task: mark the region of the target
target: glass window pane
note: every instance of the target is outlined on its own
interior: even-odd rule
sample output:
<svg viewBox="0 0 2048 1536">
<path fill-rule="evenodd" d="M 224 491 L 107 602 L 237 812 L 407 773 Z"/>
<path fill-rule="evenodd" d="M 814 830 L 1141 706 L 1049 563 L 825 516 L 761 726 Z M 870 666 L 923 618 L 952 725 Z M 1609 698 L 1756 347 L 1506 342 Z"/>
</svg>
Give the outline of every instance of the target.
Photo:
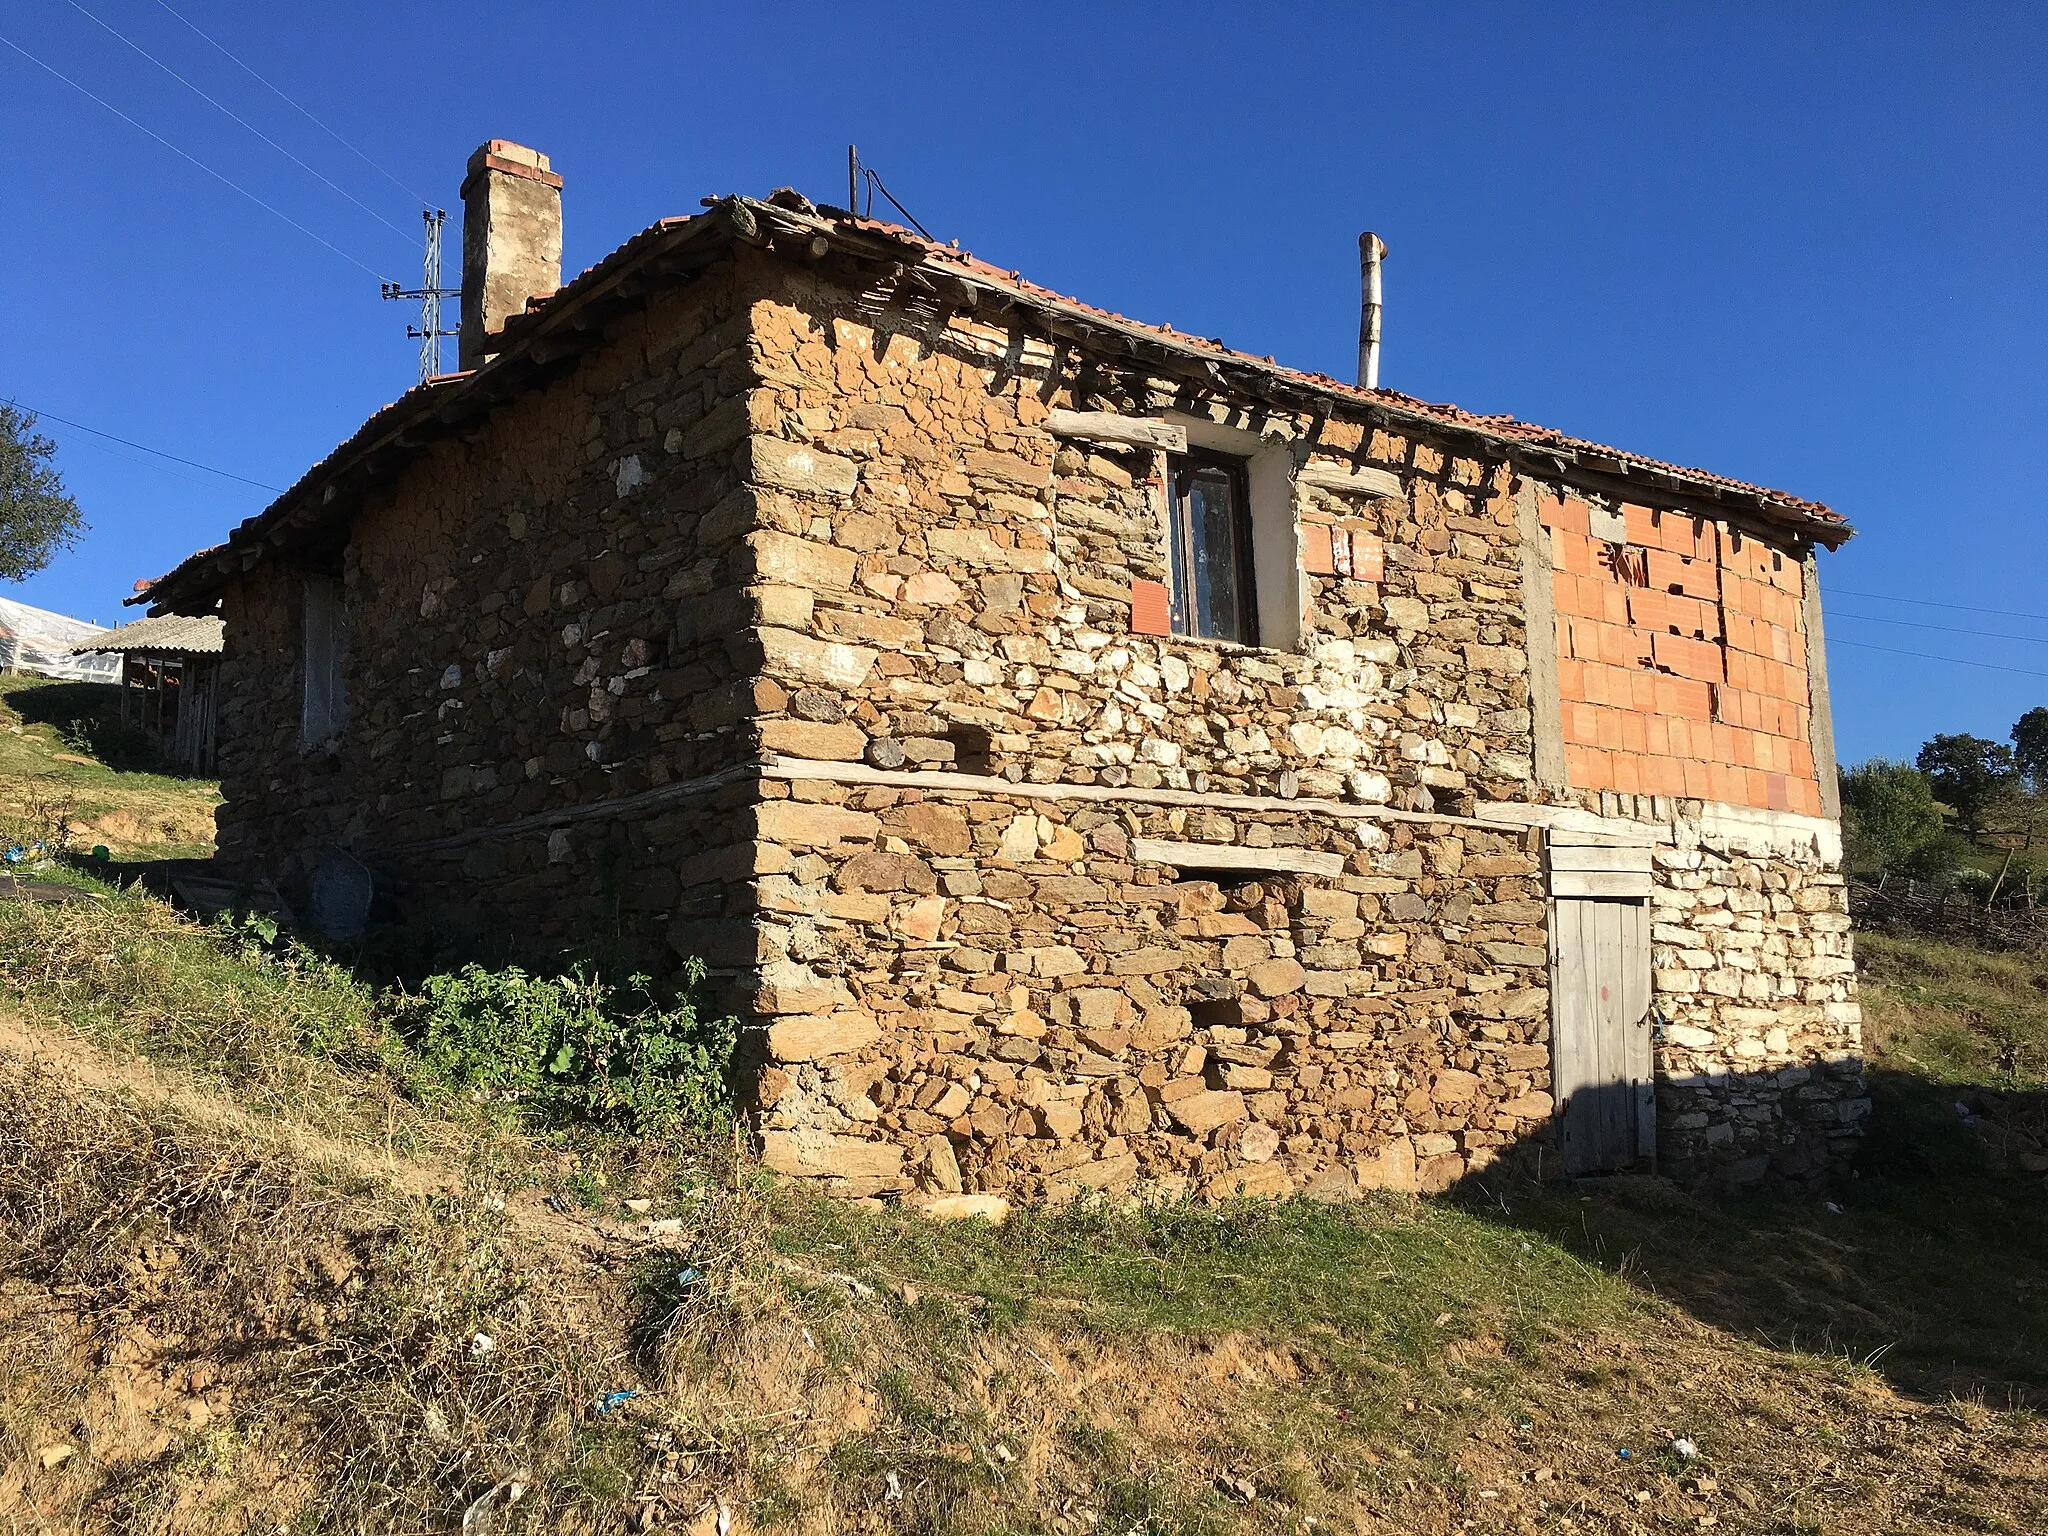
<svg viewBox="0 0 2048 1536">
<path fill-rule="evenodd" d="M 1194 531 L 1194 588 L 1202 634 L 1234 640 L 1242 638 L 1238 632 L 1239 601 L 1233 487 L 1231 477 L 1222 471 L 1206 470 L 1193 477 L 1190 500 L 1190 524 Z"/>
<path fill-rule="evenodd" d="M 1241 481 L 1230 469 L 1215 465 L 1187 465 L 1174 478 L 1174 505 L 1171 532 L 1173 571 L 1173 626 L 1176 632 L 1247 643 L 1251 640 L 1245 616 L 1249 606 L 1249 572 L 1244 566 L 1240 538 L 1242 524 Z"/>
</svg>

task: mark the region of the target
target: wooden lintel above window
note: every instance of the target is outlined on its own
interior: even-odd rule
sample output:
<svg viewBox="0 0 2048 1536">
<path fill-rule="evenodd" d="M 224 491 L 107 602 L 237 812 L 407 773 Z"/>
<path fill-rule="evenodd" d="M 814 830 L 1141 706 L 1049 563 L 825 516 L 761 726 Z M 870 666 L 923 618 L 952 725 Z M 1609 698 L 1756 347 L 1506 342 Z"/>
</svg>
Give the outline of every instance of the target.
<svg viewBox="0 0 2048 1536">
<path fill-rule="evenodd" d="M 1296 478 L 1299 483 L 1324 489 L 1385 499 L 1399 499 L 1403 494 L 1403 486 L 1398 476 L 1387 470 L 1366 466 L 1351 466 L 1311 461 L 1297 471 Z"/>
<path fill-rule="evenodd" d="M 1116 413 L 1054 409 L 1047 414 L 1047 429 L 1055 436 L 1154 448 L 1176 453 L 1186 452 L 1189 445 L 1185 428 L 1153 419 L 1128 416 Z"/>
</svg>

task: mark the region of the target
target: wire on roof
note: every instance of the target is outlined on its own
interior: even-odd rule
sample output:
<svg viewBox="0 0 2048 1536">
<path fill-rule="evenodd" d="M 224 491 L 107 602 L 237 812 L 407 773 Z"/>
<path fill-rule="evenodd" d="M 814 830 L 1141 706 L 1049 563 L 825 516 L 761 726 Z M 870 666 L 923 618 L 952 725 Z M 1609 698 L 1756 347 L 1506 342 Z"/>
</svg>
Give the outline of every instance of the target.
<svg viewBox="0 0 2048 1536">
<path fill-rule="evenodd" d="M 208 465 L 146 446 L 104 431 L 41 410 L 11 397 L 7 403 L 28 414 L 36 420 L 46 420 L 111 441 L 147 454 L 274 493 L 281 493 L 281 488 Z"/>
<path fill-rule="evenodd" d="M 878 190 L 887 201 L 892 206 L 928 241 L 937 244 L 936 240 L 889 191 L 877 173 L 870 166 L 863 165 L 859 166 L 869 184 L 867 215 L 872 216 L 873 193 Z"/>
<path fill-rule="evenodd" d="M 81 4 L 79 0 L 66 0 L 73 8 L 256 137 L 411 244 L 419 244 L 418 240 L 285 147 Z"/>
<path fill-rule="evenodd" d="M 164 0 L 156 0 L 163 9 L 310 121 L 425 208 L 435 207 L 432 201 L 416 191 L 289 95 Z"/>
<path fill-rule="evenodd" d="M 0 41 L 62 82 L 68 85 L 261 208 L 382 282 L 388 281 L 387 275 L 349 253 L 181 148 L 4 35 L 0 35 Z"/>
</svg>

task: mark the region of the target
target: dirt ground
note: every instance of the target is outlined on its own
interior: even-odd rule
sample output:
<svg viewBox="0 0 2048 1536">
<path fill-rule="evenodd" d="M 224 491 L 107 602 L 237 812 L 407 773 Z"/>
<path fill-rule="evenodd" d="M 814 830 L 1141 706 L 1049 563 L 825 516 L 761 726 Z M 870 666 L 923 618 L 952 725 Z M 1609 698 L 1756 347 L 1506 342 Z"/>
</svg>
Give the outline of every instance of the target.
<svg viewBox="0 0 2048 1536">
<path fill-rule="evenodd" d="M 0 1292 L 0 1514 L 12 1531 L 557 1530 L 1583 1532 L 2035 1532 L 2048 1529 L 2048 1425 L 1998 1404 L 1913 1399 L 1852 1362 L 1771 1350 L 1648 1300 L 1621 1324 L 1554 1325 L 1535 1343 L 1481 1324 L 1418 1364 L 1358 1357 L 1326 1337 L 1103 1327 L 1082 1308 L 1049 1306 L 997 1323 L 978 1297 L 939 1292 L 919 1278 L 836 1274 L 832 1254 L 785 1256 L 756 1245 L 703 1223 L 592 1214 L 462 1169 L 397 1157 L 247 1111 L 204 1085 L 13 1019 L 0 1019 L 0 1148 L 8 1229 Z M 648 1265 L 701 1264 L 720 1239 L 747 1253 L 651 1336 L 643 1306 Z M 1360 1378 L 1374 1375 L 1390 1416 L 1362 1412 Z"/>
</svg>

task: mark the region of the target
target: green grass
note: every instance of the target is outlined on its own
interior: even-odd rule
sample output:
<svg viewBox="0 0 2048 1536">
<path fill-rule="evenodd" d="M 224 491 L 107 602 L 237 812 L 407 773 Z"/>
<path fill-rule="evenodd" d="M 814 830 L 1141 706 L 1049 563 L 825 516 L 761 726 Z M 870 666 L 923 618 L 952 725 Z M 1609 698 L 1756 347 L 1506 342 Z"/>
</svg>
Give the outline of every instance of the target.
<svg viewBox="0 0 2048 1536">
<path fill-rule="evenodd" d="M 1914 1075 L 1936 1084 L 1992 1084 L 2013 1089 L 2048 1087 L 2048 955 L 1988 952 L 1929 939 L 1870 934 L 1857 937 L 1857 952 L 1866 982 L 1866 1049 L 1875 1068 Z"/>
<path fill-rule="evenodd" d="M 118 713 L 118 692 L 110 685 L 65 682 L 8 674 L 0 676 L 0 833 L 10 840 L 49 840 L 56 823 L 70 823 L 73 845 L 82 852 L 99 843 L 122 859 L 209 856 L 212 845 L 212 816 L 221 799 L 215 781 L 150 771 L 133 742 L 113 759 L 123 767 L 93 757 L 90 742 L 111 740 Z M 90 722 L 82 736 L 73 726 L 78 721 Z"/>
<path fill-rule="evenodd" d="M 724 1497 L 754 1526 L 967 1533 L 1173 1532 L 1454 1529 L 1609 1530 L 1717 1519 L 1727 1530 L 2044 1530 L 2048 1509 L 2006 1470 L 2048 1452 L 2038 1411 L 2048 1395 L 2048 1190 L 2014 1163 L 2048 1075 L 2048 966 L 1917 940 L 1861 938 L 1876 1112 L 1860 1165 L 1827 1196 L 1709 1201 L 1647 1179 L 1446 1199 L 1125 1208 L 1104 1202 L 957 1226 L 772 1184 L 721 1147 L 522 1122 L 489 1103 L 419 1092 L 382 987 L 319 955 L 192 923 L 139 893 L 65 870 L 98 899 L 70 907 L 0 903 L 0 991 L 37 1024 L 155 1064 L 220 1103 L 439 1169 L 431 1197 L 385 1197 L 237 1143 L 234 1124 L 66 1098 L 44 1077 L 0 1106 L 0 1274 L 62 1277 L 75 1306 L 172 1319 L 203 1352 L 210 1318 L 255 1290 L 269 1310 L 233 1319 L 238 1416 L 186 1441 L 135 1489 L 199 1489 L 219 1509 L 288 1426 L 314 1492 L 305 1527 L 449 1528 L 484 1487 L 523 1469 L 536 1487 L 508 1529 L 614 1523 L 652 1492 L 673 1527 Z M 502 1196 L 531 1215 L 621 1220 L 620 1199 L 642 1197 L 682 1227 L 672 1247 L 583 1254 L 491 1213 Z M 206 799 L 211 786 L 61 763 L 80 792 Z M 0 791 L 62 750 L 46 721 L 0 731 Z M 307 1254 L 339 1229 L 353 1246 L 360 1292 L 326 1290 Z M 186 1245 L 173 1279 L 137 1279 L 136 1241 Z M 1707 1448 L 1690 1468 L 1666 1449 L 1677 1432 Z M 1729 1492 L 1718 1500 L 1682 1487 L 1704 1469 Z M 589 1405 L 620 1387 L 641 1394 L 612 1415 Z M 0 1455 L 25 1434 L 0 1401 Z M 1888 1440 L 1903 1423 L 1928 1462 Z"/>
</svg>

